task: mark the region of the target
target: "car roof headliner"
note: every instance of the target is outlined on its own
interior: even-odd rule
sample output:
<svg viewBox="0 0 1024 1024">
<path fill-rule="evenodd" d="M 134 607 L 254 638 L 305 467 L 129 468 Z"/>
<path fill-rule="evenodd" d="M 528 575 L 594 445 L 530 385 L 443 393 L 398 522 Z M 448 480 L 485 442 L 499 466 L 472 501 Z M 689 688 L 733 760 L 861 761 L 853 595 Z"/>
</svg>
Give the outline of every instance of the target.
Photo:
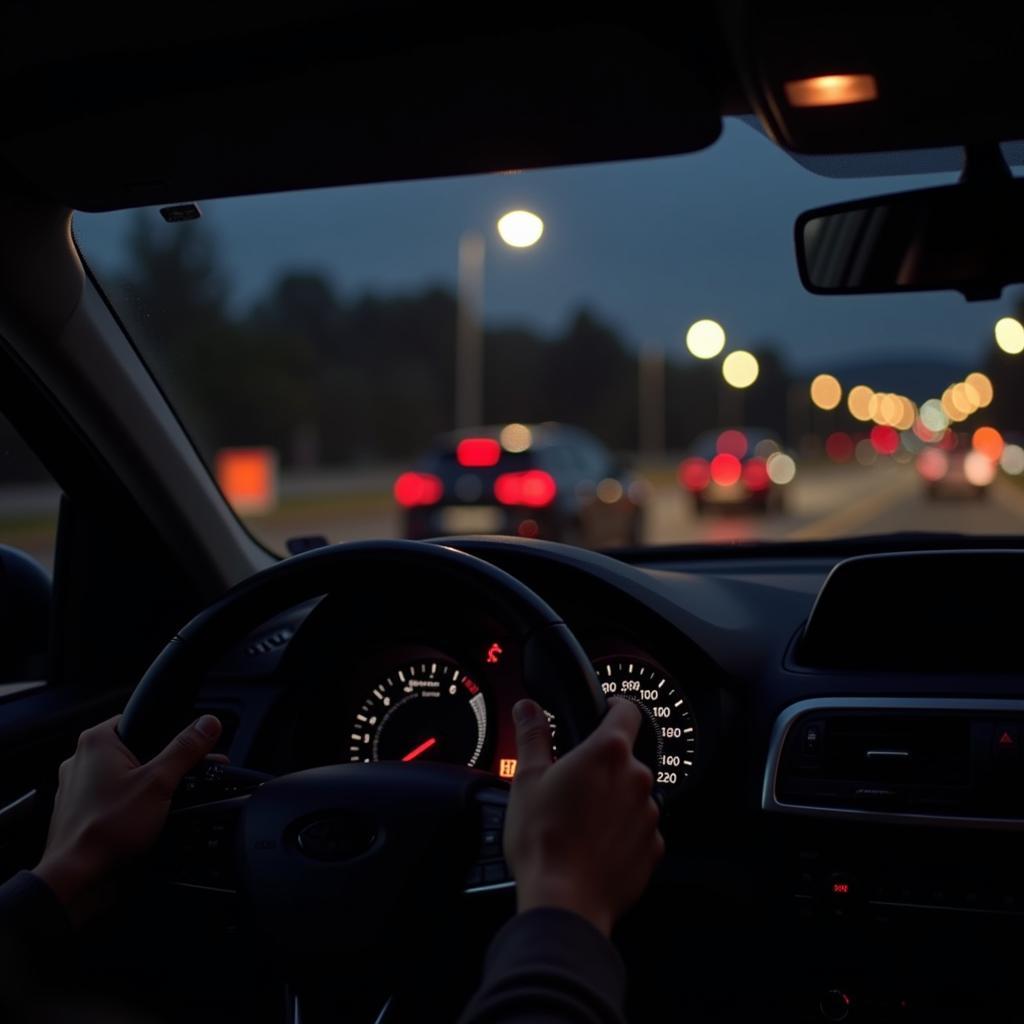
<svg viewBox="0 0 1024 1024">
<path fill-rule="evenodd" d="M 84 210 L 103 210 L 319 186 L 485 172 L 674 154 L 705 148 L 719 136 L 722 114 L 755 114 L 768 135 L 819 174 L 849 173 L 849 161 L 817 161 L 832 154 L 947 145 L 975 138 L 1024 138 L 1024 122 L 1016 124 L 1022 85 L 990 55 L 993 39 L 1019 41 L 1020 15 L 1001 14 L 998 26 L 985 21 L 984 2 L 975 3 L 968 23 L 955 4 L 908 3 L 878 15 L 841 5 L 724 1 L 666 7 L 644 0 L 606 14 L 572 4 L 552 5 L 525 0 L 497 24 L 492 14 L 442 14 L 406 0 L 340 5 L 300 0 L 265 10 L 181 1 L 168 25 L 140 6 L 105 18 L 101 6 L 15 5 L 2 13 L 0 76 L 9 100 L 0 119 L 0 189 Z M 853 53 L 884 83 L 879 103 L 869 109 L 821 113 L 790 110 L 778 99 L 785 79 L 851 67 Z M 919 45 L 923 25 L 935 36 L 928 48 Z M 978 103 L 996 96 L 980 116 Z"/>
</svg>

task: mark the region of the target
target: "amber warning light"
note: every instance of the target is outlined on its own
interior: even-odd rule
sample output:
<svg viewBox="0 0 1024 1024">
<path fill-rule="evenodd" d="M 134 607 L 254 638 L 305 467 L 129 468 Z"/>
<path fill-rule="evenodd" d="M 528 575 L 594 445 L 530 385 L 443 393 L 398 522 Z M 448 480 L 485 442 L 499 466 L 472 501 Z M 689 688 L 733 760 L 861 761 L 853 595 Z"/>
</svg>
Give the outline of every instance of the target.
<svg viewBox="0 0 1024 1024">
<path fill-rule="evenodd" d="M 499 777 L 507 779 L 511 779 L 515 777 L 517 768 L 517 759 L 500 759 L 499 766 Z"/>
<path fill-rule="evenodd" d="M 878 98 L 878 90 L 876 78 L 870 74 L 834 74 L 789 81 L 784 86 L 786 98 L 790 105 L 797 108 L 823 107 L 855 104 L 873 101 Z"/>
</svg>

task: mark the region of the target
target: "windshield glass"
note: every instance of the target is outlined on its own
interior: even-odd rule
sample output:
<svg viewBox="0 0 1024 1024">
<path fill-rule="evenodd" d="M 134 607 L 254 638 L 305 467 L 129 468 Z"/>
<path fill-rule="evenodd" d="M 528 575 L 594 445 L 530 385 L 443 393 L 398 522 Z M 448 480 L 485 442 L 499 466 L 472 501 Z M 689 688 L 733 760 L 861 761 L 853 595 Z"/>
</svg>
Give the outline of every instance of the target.
<svg viewBox="0 0 1024 1024">
<path fill-rule="evenodd" d="M 1013 534 L 1024 524 L 1024 452 L 1017 395 L 1024 385 L 1019 292 L 1008 290 L 1000 300 L 969 303 L 954 293 L 816 298 L 802 290 L 794 258 L 793 220 L 809 206 L 953 182 L 955 174 L 835 179 L 813 174 L 742 122 L 728 121 L 719 143 L 700 153 L 653 160 L 200 202 L 200 219 L 165 218 L 157 208 L 74 217 L 81 250 L 228 498 L 256 536 L 278 552 L 292 539 L 503 533 L 604 547 L 722 540 L 811 539 L 912 530 Z"/>
</svg>

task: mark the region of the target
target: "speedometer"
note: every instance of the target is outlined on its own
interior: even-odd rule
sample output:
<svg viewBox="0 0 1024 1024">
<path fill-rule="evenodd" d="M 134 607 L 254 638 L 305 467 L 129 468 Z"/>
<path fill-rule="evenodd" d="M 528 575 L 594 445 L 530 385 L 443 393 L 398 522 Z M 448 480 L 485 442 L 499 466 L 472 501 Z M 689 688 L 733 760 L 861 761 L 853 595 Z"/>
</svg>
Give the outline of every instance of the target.
<svg viewBox="0 0 1024 1024">
<path fill-rule="evenodd" d="M 638 742 L 638 756 L 652 768 L 659 789 L 668 796 L 688 780 L 694 772 L 697 753 L 697 723 L 685 694 L 672 677 L 651 662 L 631 657 L 615 657 L 598 660 L 594 665 L 606 696 L 620 696 L 635 702 L 643 712 L 644 720 Z"/>
<path fill-rule="evenodd" d="M 473 767 L 480 763 L 488 738 L 488 722 L 485 698 L 478 685 L 453 662 L 437 657 L 427 657 L 401 666 L 375 684 L 358 709 L 350 727 L 348 752 L 350 761 L 436 761 Z"/>
</svg>

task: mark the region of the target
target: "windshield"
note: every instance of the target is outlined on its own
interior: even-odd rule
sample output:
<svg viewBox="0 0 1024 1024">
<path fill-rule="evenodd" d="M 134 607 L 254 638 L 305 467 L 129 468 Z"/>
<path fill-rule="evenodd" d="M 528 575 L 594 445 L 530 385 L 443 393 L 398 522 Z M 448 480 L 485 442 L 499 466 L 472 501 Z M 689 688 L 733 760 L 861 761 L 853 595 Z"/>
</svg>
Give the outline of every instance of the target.
<svg viewBox="0 0 1024 1024">
<path fill-rule="evenodd" d="M 234 508 L 257 537 L 277 552 L 320 536 L 335 540 L 482 532 L 555 539 L 597 547 L 759 539 L 814 539 L 913 530 L 1014 534 L 1024 522 L 1024 450 L 1019 432 L 1024 341 L 1017 293 L 970 304 L 954 293 L 816 298 L 802 290 L 793 253 L 793 220 L 809 206 L 953 182 L 953 173 L 836 180 L 813 174 L 742 122 L 728 120 L 722 138 L 705 152 L 653 160 L 208 201 L 168 219 L 157 208 L 74 217 L 82 252 Z"/>
</svg>

